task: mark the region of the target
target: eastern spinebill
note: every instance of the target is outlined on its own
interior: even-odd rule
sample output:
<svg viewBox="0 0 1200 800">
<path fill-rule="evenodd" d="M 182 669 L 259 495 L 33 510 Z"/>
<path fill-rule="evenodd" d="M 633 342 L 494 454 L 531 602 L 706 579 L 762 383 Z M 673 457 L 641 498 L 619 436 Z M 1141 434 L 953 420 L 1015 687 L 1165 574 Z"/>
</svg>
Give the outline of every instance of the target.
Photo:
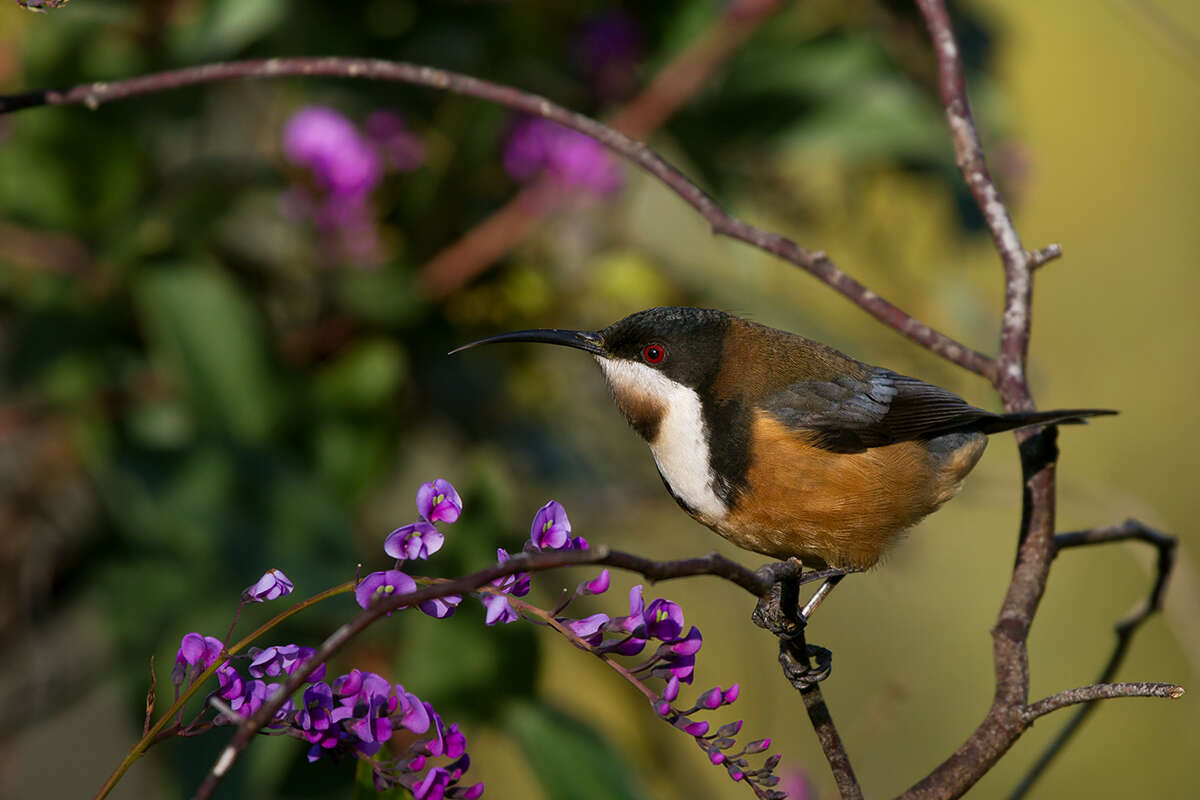
<svg viewBox="0 0 1200 800">
<path fill-rule="evenodd" d="M 741 548 L 781 559 L 795 557 L 810 567 L 860 571 L 872 566 L 902 534 L 953 496 L 985 450 L 988 435 L 1027 426 L 1077 422 L 1115 411 L 1082 409 L 997 414 L 972 406 L 947 390 L 884 368 L 864 364 L 830 347 L 795 334 L 751 322 L 718 310 L 665 306 L 635 313 L 599 331 L 543 329 L 503 333 L 460 347 L 453 353 L 485 343 L 534 342 L 566 346 L 589 352 L 601 366 L 615 402 L 635 431 L 648 443 L 667 491 L 689 515 Z"/>
</svg>

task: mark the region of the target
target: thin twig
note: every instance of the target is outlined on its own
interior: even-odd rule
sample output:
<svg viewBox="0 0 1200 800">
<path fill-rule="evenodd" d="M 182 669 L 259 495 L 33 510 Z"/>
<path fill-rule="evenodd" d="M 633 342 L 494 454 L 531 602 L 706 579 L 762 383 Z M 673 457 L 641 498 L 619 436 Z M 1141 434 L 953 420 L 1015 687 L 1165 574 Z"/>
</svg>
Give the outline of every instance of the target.
<svg viewBox="0 0 1200 800">
<path fill-rule="evenodd" d="M 822 749 L 831 767 L 840 796 L 844 800 L 861 800 L 863 795 L 842 742 L 823 697 L 819 683 L 814 683 L 799 691 L 808 715 Z"/>
<path fill-rule="evenodd" d="M 1063 253 L 1060 245 L 1055 242 L 1035 251 L 1027 253 L 1027 257 L 1030 269 L 1038 269 L 1051 261 L 1061 257 Z"/>
<path fill-rule="evenodd" d="M 794 576 L 782 575 L 773 583 L 770 595 L 761 599 L 752 617 L 755 624 L 775 634 L 779 639 L 779 660 L 786 679 L 799 691 L 820 746 L 830 767 L 841 800 L 862 800 L 863 794 L 851 764 L 847 751 L 835 726 L 820 689 L 820 681 L 829 675 L 831 654 L 821 648 L 810 648 L 805 637 L 805 621 L 799 615 L 799 588 L 801 580 Z M 825 653 L 826 659 L 818 655 L 814 666 L 812 650 Z"/>
<path fill-rule="evenodd" d="M 38 106 L 84 105 L 93 110 L 103 103 L 161 91 L 224 80 L 294 76 L 322 76 L 392 81 L 420 85 L 482 99 L 544 118 L 587 134 L 659 179 L 707 220 L 713 233 L 740 240 L 791 263 L 812 274 L 881 321 L 927 349 L 975 373 L 996 381 L 995 360 L 933 329 L 871 291 L 837 267 L 823 252 L 809 250 L 782 236 L 762 230 L 724 212 L 710 196 L 647 146 L 609 127 L 567 109 L 540 96 L 462 74 L 404 62 L 334 57 L 300 57 L 216 63 L 151 74 L 119 81 L 90 83 L 59 90 L 42 90 L 0 97 L 0 114 Z"/>
<path fill-rule="evenodd" d="M 1064 549 L 1121 541 L 1143 541 L 1157 548 L 1156 578 L 1147 596 L 1127 615 L 1115 624 L 1116 641 L 1105 666 L 1096 680 L 1097 684 L 1109 683 L 1114 678 L 1128 651 L 1137 630 L 1148 617 L 1161 609 L 1166 586 L 1173 569 L 1177 548 L 1177 539 L 1154 530 L 1136 520 L 1130 519 L 1121 524 L 1056 535 L 1053 540 L 1055 556 Z M 1093 701 L 1085 704 L 1076 711 L 1043 751 L 1009 796 L 1009 800 L 1019 800 L 1025 796 L 1098 705 Z"/>
<path fill-rule="evenodd" d="M 1185 692 L 1184 688 L 1174 684 L 1154 682 L 1140 682 L 1136 683 L 1101 683 L 1063 691 L 1032 704 L 1022 714 L 1025 721 L 1031 722 L 1044 715 L 1068 706 L 1092 702 L 1102 699 L 1125 697 L 1157 697 L 1175 699 L 1182 697 Z"/>
<path fill-rule="evenodd" d="M 933 44 L 938 66 L 939 90 L 951 132 L 958 166 L 971 193 L 982 214 L 1004 266 L 1006 292 L 997 371 L 991 376 L 1009 411 L 1028 410 L 1033 407 L 1025 382 L 1025 364 L 1029 340 L 1032 292 L 1031 259 L 1024 249 L 1008 211 L 988 170 L 981 142 L 971 112 L 959 50 L 944 0 L 917 0 L 917 4 L 925 19 Z"/>
</svg>

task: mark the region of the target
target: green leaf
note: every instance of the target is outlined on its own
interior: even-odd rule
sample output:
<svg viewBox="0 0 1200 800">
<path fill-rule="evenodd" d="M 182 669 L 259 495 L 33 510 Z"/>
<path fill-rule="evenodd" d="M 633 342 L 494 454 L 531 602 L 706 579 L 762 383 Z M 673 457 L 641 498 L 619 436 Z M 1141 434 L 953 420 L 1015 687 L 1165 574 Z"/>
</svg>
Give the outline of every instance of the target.
<svg viewBox="0 0 1200 800">
<path fill-rule="evenodd" d="M 207 5 L 207 12 L 195 25 L 178 31 L 172 45 L 176 54 L 188 61 L 232 55 L 271 32 L 283 18 L 287 10 L 286 4 L 281 0 L 218 0 Z"/>
<path fill-rule="evenodd" d="M 318 374 L 313 385 L 313 393 L 317 402 L 326 408 L 356 411 L 370 411 L 387 405 L 408 371 L 404 350 L 391 339 L 375 338 L 358 342 Z"/>
<path fill-rule="evenodd" d="M 233 282 L 217 270 L 188 265 L 154 270 L 137 280 L 134 290 L 135 301 L 157 361 L 165 365 L 186 391 L 200 424 L 223 429 L 242 440 L 262 440 L 273 424 L 275 405 L 269 363 L 255 311 Z"/>
<path fill-rule="evenodd" d="M 563 711 L 549 706 L 526 703 L 513 703 L 506 714 L 505 726 L 518 742 L 549 798 L 577 800 L 611 800 L 615 798 L 643 798 L 649 796 L 633 779 L 633 769 L 617 751 L 592 727 Z"/>
</svg>

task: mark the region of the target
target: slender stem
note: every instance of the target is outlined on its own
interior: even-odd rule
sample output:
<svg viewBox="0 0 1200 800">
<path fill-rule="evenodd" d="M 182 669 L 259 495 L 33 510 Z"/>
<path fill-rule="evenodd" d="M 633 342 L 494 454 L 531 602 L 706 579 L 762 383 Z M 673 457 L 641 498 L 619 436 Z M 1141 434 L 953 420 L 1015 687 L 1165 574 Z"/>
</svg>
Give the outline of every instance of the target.
<svg viewBox="0 0 1200 800">
<path fill-rule="evenodd" d="M 1024 249 L 1008 211 L 988 170 L 981 142 L 970 108 L 958 46 L 944 0 L 917 0 L 917 4 L 925 19 L 937 60 L 940 93 L 951 132 L 958 165 L 965 182 L 982 214 L 1004 266 L 1005 286 L 1005 303 L 1000 340 L 1000 354 L 996 372 L 991 376 L 1009 411 L 1028 410 L 1033 406 L 1025 384 L 1025 364 L 1031 327 L 1032 278 L 1031 257 Z"/>
<path fill-rule="evenodd" d="M 578 648 L 591 653 L 640 691 L 651 703 L 656 699 L 657 695 L 628 669 L 606 653 L 597 653 L 589 645 L 566 626 L 561 623 L 548 611 L 517 598 L 508 596 L 509 602 L 515 605 L 519 611 L 530 614 L 554 629 Z"/>
<path fill-rule="evenodd" d="M 808 715 L 822 749 L 829 763 L 842 800 L 862 800 L 863 794 L 852 767 L 844 745 L 836 728 L 822 694 L 819 683 L 815 682 L 799 691 Z"/>
<path fill-rule="evenodd" d="M 297 613 L 328 598 L 353 590 L 355 582 L 347 582 L 314 595 L 277 615 L 231 647 L 225 648 L 220 656 L 194 680 L 154 725 L 146 728 L 143 736 L 130 750 L 122 761 L 95 795 L 95 800 L 101 800 L 107 796 L 127 771 L 146 751 L 150 746 L 158 741 L 157 736 L 171 718 L 181 712 L 189 700 L 225 660 L 225 656 L 235 654 L 283 621 Z"/>
<path fill-rule="evenodd" d="M 870 290 L 840 269 L 822 252 L 809 250 L 782 236 L 762 230 L 728 214 L 707 193 L 644 144 L 616 130 L 534 94 L 462 74 L 404 62 L 334 57 L 297 57 L 213 63 L 115 81 L 83 84 L 60 90 L 41 90 L 0 97 L 0 114 L 38 106 L 84 105 L 95 110 L 101 103 L 222 80 L 295 76 L 322 76 L 403 82 L 478 98 L 550 120 L 586 134 L 659 179 L 708 221 L 713 233 L 743 241 L 806 270 L 881 321 L 927 349 L 975 373 L 996 381 L 994 360 L 929 327 Z"/>
<path fill-rule="evenodd" d="M 1174 699 L 1184 696 L 1184 688 L 1174 684 L 1155 682 L 1138 682 L 1136 683 L 1101 683 L 1075 689 L 1064 690 L 1031 705 L 1024 711 L 1023 716 L 1027 722 L 1031 722 L 1039 717 L 1068 706 L 1091 702 L 1101 699 L 1125 697 L 1156 697 Z"/>
<path fill-rule="evenodd" d="M 1053 541 L 1055 555 L 1066 549 L 1129 540 L 1146 542 L 1158 550 L 1156 577 L 1146 598 L 1115 626 L 1116 640 L 1107 662 L 1096 681 L 1098 685 L 1111 682 L 1124 660 L 1136 632 L 1147 618 L 1162 607 L 1163 595 L 1174 564 L 1178 540 L 1152 529 L 1136 520 L 1130 519 L 1121 524 L 1101 527 L 1089 530 L 1057 534 Z M 1083 703 L 1046 747 L 1009 796 L 1009 800 L 1019 800 L 1025 796 L 1082 725 L 1098 707 L 1096 700 Z"/>
</svg>

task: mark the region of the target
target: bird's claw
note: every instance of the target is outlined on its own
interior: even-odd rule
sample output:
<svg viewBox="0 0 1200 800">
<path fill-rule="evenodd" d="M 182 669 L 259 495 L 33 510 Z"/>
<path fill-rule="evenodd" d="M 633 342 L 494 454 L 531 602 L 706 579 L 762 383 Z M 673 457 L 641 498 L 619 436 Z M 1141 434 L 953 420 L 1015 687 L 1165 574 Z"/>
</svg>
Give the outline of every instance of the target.
<svg viewBox="0 0 1200 800">
<path fill-rule="evenodd" d="M 792 640 L 802 635 L 807 622 L 795 609 L 795 601 L 785 602 L 783 598 L 784 582 L 779 582 L 773 585 L 769 594 L 760 598 L 752 615 L 752 621 L 758 626 L 767 630 L 781 639 Z"/>
<path fill-rule="evenodd" d="M 826 648 L 817 645 L 803 644 L 803 657 L 798 657 L 799 653 L 792 643 L 781 639 L 779 660 L 788 681 L 797 689 L 802 691 L 828 678 L 832 670 L 832 652 Z"/>
<path fill-rule="evenodd" d="M 769 594 L 760 599 L 752 615 L 752 622 L 776 635 L 780 642 L 779 660 L 787 680 L 798 690 L 804 690 L 828 678 L 832 669 L 832 652 L 826 648 L 806 643 L 805 632 L 808 620 L 798 607 L 797 594 L 797 581 L 782 580 L 774 584 Z"/>
</svg>

